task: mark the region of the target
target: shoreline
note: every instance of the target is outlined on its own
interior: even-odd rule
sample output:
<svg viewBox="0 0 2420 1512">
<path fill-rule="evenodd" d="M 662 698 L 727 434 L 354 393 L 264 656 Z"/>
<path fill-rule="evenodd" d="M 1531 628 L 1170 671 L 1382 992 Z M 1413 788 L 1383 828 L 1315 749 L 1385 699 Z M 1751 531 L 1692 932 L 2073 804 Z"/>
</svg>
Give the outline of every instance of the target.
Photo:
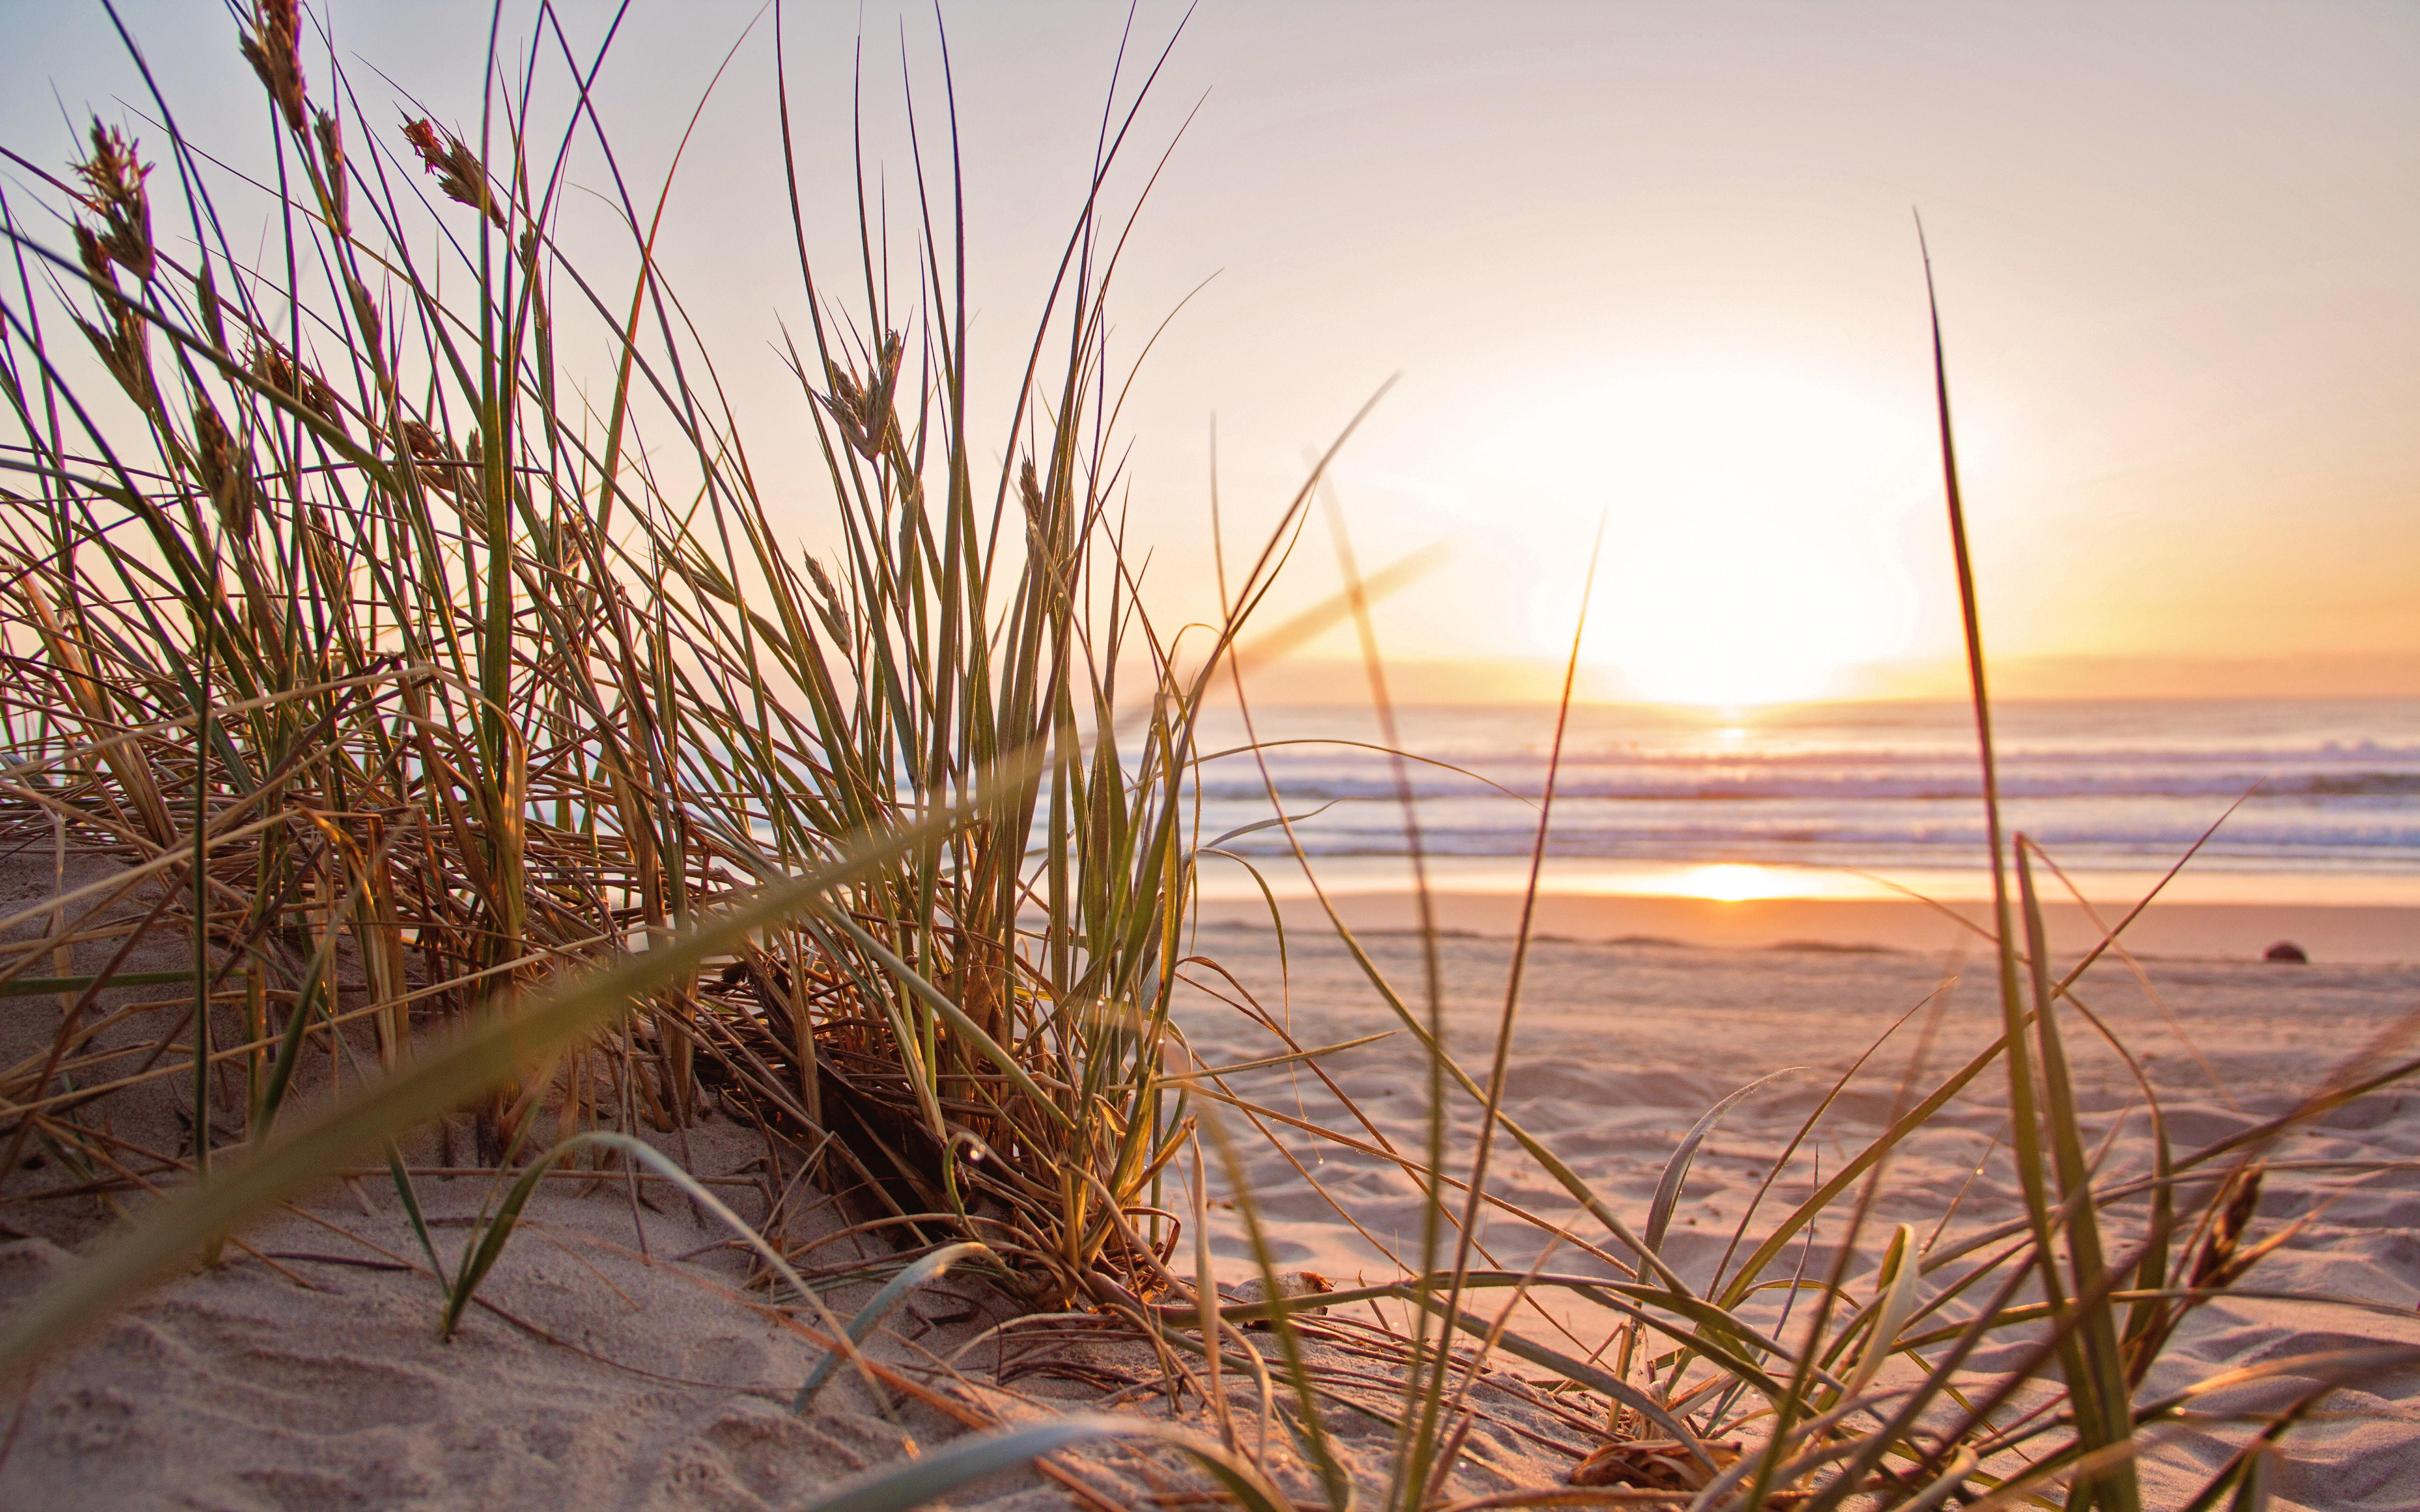
<svg viewBox="0 0 2420 1512">
<path fill-rule="evenodd" d="M 1988 930 L 1993 910 L 1987 901 L 1933 904 L 1890 899 L 1710 899 L 1542 892 L 1535 904 L 1534 934 L 1591 942 L 1654 943 L 1752 949 L 1804 947 L 1831 951 L 1945 951 L 1963 939 L 1971 949 L 1986 937 L 1947 917 L 1951 914 Z M 2138 956 L 2257 962 L 2271 945 L 2288 940 L 2305 949 L 2314 964 L 2395 964 L 2420 962 L 2420 905 L 2217 903 L 2155 903 L 2129 926 L 2123 937 L 2129 951 Z M 1438 928 L 1463 936 L 1511 937 L 1518 929 L 1523 901 L 1516 893 L 1437 891 L 1431 896 Z M 1337 914 L 1357 932 L 1402 932 L 1420 927 L 1415 895 L 1404 890 L 1330 893 Z M 2054 950 L 2072 954 L 2097 944 L 2102 931 L 2073 903 L 2044 903 L 2045 922 Z M 1197 918 L 1202 928 L 1269 928 L 1266 901 L 1215 897 L 1199 901 Z M 1326 928 L 1326 918 L 1315 898 L 1280 897 L 1277 905 L 1287 931 Z M 2097 905 L 2102 918 L 2112 924 L 2124 915 L 2124 906 Z"/>
</svg>

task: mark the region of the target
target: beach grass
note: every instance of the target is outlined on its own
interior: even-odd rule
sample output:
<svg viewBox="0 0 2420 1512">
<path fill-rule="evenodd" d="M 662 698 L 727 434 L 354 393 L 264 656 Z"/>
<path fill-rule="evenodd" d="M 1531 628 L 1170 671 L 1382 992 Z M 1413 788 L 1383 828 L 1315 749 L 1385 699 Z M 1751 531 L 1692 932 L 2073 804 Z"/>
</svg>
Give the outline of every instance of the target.
<svg viewBox="0 0 2420 1512">
<path fill-rule="evenodd" d="M 161 1274 L 241 1244 L 243 1219 L 359 1161 L 383 1159 L 430 1271 L 432 1328 L 460 1317 L 546 1170 L 662 1171 L 707 1102 L 763 1129 L 889 1244 L 887 1291 L 846 1321 L 788 1263 L 774 1218 L 749 1233 L 768 1300 L 855 1367 L 890 1305 L 951 1265 L 981 1275 L 1028 1314 L 1111 1320 L 1152 1346 L 1193 1427 L 1125 1414 L 1010 1426 L 870 1478 L 828 1505 L 906 1508 L 1007 1465 L 1106 1434 L 1167 1439 L 1242 1505 L 1860 1507 L 2145 1505 L 2134 1465 L 2172 1423 L 2233 1421 L 2242 1445 L 2191 1505 L 2260 1505 L 2281 1441 L 2335 1387 L 2420 1363 L 2400 1345 L 2258 1363 L 2150 1397 L 2144 1382 L 2188 1314 L 2235 1288 L 2278 1236 L 2253 1233 L 2264 1158 L 2287 1131 L 2412 1073 L 2403 1038 L 2360 1048 L 2292 1114 L 2198 1149 L 2174 1149 L 2148 1077 L 2149 1177 L 2113 1176 L 2073 1093 L 2069 1039 L 2088 1033 L 2134 1064 L 2075 987 L 2134 916 L 2063 972 L 2044 942 L 2040 848 L 2000 828 L 1986 670 L 1936 312 L 1935 405 L 1993 852 L 1999 1038 L 1945 1077 L 1911 1074 L 1885 1129 L 1776 1217 L 1751 1211 L 1714 1274 L 1688 1277 L 1663 1248 L 1715 1106 L 1681 1143 L 1647 1211 L 1624 1214 L 1505 1105 L 1530 933 L 1526 912 L 1486 1065 L 1447 1045 L 1436 919 L 1422 910 L 1420 981 L 1396 981 L 1330 907 L 1334 936 L 1425 1058 L 1425 1139 L 1399 1149 L 1369 1125 L 1299 1128 L 1192 1055 L 1171 1012 L 1186 981 L 1217 981 L 1190 945 L 1199 717 L 1214 695 L 1248 702 L 1249 667 L 1338 621 L 1357 624 L 1385 724 L 1385 665 L 1366 607 L 1407 569 L 1362 575 L 1333 514 L 1346 590 L 1305 617 L 1249 633 L 1314 511 L 1323 462 L 1187 640 L 1157 623 L 1125 537 L 1106 311 L 1145 165 L 1130 139 L 1156 66 L 1112 81 L 1091 175 L 1010 396 L 978 393 L 947 63 L 904 228 L 859 194 L 860 267 L 824 279 L 799 240 L 807 329 L 783 337 L 832 508 L 830 561 L 800 553 L 759 485 L 716 374 L 655 260 L 664 208 L 617 191 L 627 246 L 555 241 L 575 147 L 611 149 L 585 105 L 548 122 L 490 44 L 487 117 L 464 130 L 366 110 L 292 0 L 260 0 L 240 51 L 262 87 L 271 133 L 250 178 L 182 133 L 162 91 L 148 142 L 96 120 L 72 164 L 8 154 L 35 193 L 0 199 L 15 275 L 1 301 L 8 844 L 112 867 L 1 921 L 0 1002 L 57 1020 L 44 1051 L 5 1072 L 0 1202 L 125 1201 L 132 1222 L 5 1324 L 0 1357 L 20 1371 Z M 1390 1161 L 1424 1192 L 1417 1254 L 1383 1284 L 1323 1291 L 1280 1267 L 1234 1152 L 1279 1127 Z M 2004 1093 L 2022 1216 L 1951 1242 L 1874 1218 L 1896 1149 L 1962 1093 Z M 1471 1495 L 1456 1468 L 1510 1362 L 1598 1440 L 1564 1486 Z M 1335 1446 L 1337 1306 L 1388 1302 L 1402 1327 L 1351 1335 L 1395 1382 L 1396 1427 L 1384 1478 L 1363 1485 Z M 462 1139 L 495 1192 L 458 1256 L 442 1254 L 416 1196 Z M 1258 1298 L 1224 1299 L 1211 1281 L 1203 1203 L 1218 1166 L 1256 1255 Z M 182 1146 L 130 1142 L 92 1111 L 172 1093 Z M 1515 1147 L 1569 1201 L 1531 1211 L 1494 1190 L 1490 1163 Z M 523 55 L 557 60 L 575 98 L 597 69 L 541 11 Z M 1555 1335 L 1535 1298 L 1573 1298 L 1615 1319 L 1602 1344 Z M 1481 1212 L 1546 1244 L 1528 1270 L 1496 1263 Z M 2232 1387 L 2288 1376 L 2308 1389 L 2283 1407 L 2225 1407 Z M 1004 405 L 1012 444 L 995 468 L 970 411 Z M 138 943 L 182 941 L 182 970 L 127 968 Z M 892 295 L 892 232 L 912 246 L 914 295 Z M 1288 1039 L 1265 1060 L 1319 1074 L 1320 1050 Z M 163 990 L 141 1014 L 102 996 L 137 984 Z M 1420 856 L 1419 811 L 1401 780 L 1406 849 Z M 1970 1362 L 2014 1338 L 2018 1362 L 1982 1374 Z M 563 366 L 602 341 L 608 374 Z"/>
</svg>

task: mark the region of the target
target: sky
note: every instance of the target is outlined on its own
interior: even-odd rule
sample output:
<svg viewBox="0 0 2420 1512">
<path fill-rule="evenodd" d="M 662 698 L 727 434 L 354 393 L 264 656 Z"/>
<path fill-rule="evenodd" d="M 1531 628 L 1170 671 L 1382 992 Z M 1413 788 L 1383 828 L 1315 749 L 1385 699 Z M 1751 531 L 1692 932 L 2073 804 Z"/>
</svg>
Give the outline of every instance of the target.
<svg viewBox="0 0 2420 1512">
<path fill-rule="evenodd" d="M 2420 7 L 2399 4 L 1261 4 L 1137 7 L 1126 79 L 1185 23 L 1111 193 L 1126 204 L 1172 142 L 1121 271 L 1112 357 L 1130 361 L 1171 313 L 1125 408 L 1134 541 L 1153 550 L 1150 589 L 1164 623 L 1209 614 L 1211 441 L 1231 543 L 1268 528 L 1316 454 L 1391 379 L 1334 470 L 1336 496 L 1365 565 L 1439 544 L 1445 564 L 1379 607 L 1380 640 L 1415 696 L 1507 697 L 1545 688 L 1574 633 L 1594 536 L 1605 535 L 1582 652 L 1584 694 L 1717 703 L 1953 689 L 1956 623 L 1915 212 L 1933 252 L 1987 640 L 2011 691 L 2049 696 L 2420 691 Z M 803 316 L 775 125 L 770 17 L 750 2 L 636 0 L 597 94 L 628 177 L 652 187 L 725 55 L 672 193 L 662 258 L 720 361 L 768 487 L 805 543 L 827 533 L 803 409 L 771 343 Z M 1068 3 L 944 6 L 968 186 L 979 391 L 1004 415 L 1026 339 L 1082 193 L 1126 8 Z M 836 270 L 851 255 L 850 89 L 861 33 L 869 171 L 905 201 L 902 62 L 936 131 L 939 66 L 932 9 L 869 3 L 790 6 L 783 16 L 813 254 Z M 88 109 L 146 133 L 135 79 L 98 4 L 0 0 L 0 139 L 36 160 L 64 162 Z M 372 118 L 395 118 L 385 74 L 446 122 L 475 126 L 487 6 L 336 0 L 321 8 Z M 191 135 L 257 143 L 260 100 L 218 5 L 130 0 L 120 6 Z M 1274 610 L 1334 592 L 1335 560 L 1316 529 Z M 1342 631 L 1276 681 L 1316 697 Z M 563 7 L 575 37 L 598 37 L 608 7 Z"/>
</svg>

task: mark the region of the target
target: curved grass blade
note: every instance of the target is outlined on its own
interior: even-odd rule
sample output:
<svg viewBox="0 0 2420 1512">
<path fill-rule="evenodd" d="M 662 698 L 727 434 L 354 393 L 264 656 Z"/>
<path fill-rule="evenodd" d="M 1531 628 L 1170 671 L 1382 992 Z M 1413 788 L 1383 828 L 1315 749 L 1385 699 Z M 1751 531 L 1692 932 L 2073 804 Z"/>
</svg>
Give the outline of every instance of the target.
<svg viewBox="0 0 2420 1512">
<path fill-rule="evenodd" d="M 1780 1069 L 1733 1091 L 1709 1109 L 1685 1135 L 1664 1168 L 1652 1206 L 1644 1239 L 1651 1249 L 1659 1251 L 1698 1149 L 1728 1110 L 1770 1082 L 1811 1068 L 1799 1066 Z"/>
<path fill-rule="evenodd" d="M 563 1158 L 585 1145 L 600 1142 L 597 1137 L 575 1136 L 551 1148 L 523 1172 L 508 1191 L 505 1200 L 478 1235 L 453 1285 L 448 1288 L 447 1303 L 441 1323 L 441 1337 L 450 1339 L 478 1286 L 498 1260 L 517 1225 L 520 1214 L 540 1181 Z"/>
<path fill-rule="evenodd" d="M 917 1289 L 944 1274 L 956 1263 L 978 1256 L 998 1259 L 991 1250 L 982 1242 L 970 1241 L 945 1246 L 919 1258 L 881 1288 L 875 1297 L 849 1320 L 845 1331 L 850 1345 L 860 1344 Z M 804 1413 L 847 1356 L 837 1349 L 820 1361 L 794 1396 L 790 1410 L 795 1413 Z"/>
<path fill-rule="evenodd" d="M 908 1463 L 875 1473 L 860 1484 L 811 1506 L 806 1512 L 903 1512 L 924 1505 L 965 1484 L 1056 1451 L 1104 1439 L 1146 1439 L 1181 1448 L 1215 1478 L 1247 1512 L 1291 1512 L 1292 1504 L 1245 1461 L 1216 1445 L 1171 1426 L 1136 1418 L 1086 1413 L 985 1436 L 962 1439 Z"/>
<path fill-rule="evenodd" d="M 1196 756 L 1190 764 L 1197 766 L 1226 757 L 1261 752 L 1296 745 L 1330 746 L 1365 750 L 1450 772 L 1494 790 L 1498 795 L 1534 809 L 1540 807 L 1539 801 L 1484 775 L 1443 760 L 1369 742 L 1327 737 L 1301 737 L 1254 742 Z M 1364 584 L 1365 591 L 1374 593 L 1378 579 L 1374 579 Z"/>
<path fill-rule="evenodd" d="M 386 1158 L 391 1177 L 409 1223 L 441 1287 L 450 1291 L 452 1284 L 435 1248 L 433 1239 L 417 1198 L 416 1189 L 395 1144 L 391 1140 L 386 1147 Z"/>
<path fill-rule="evenodd" d="M 616 1149 L 653 1168 L 692 1201 L 727 1226 L 817 1312 L 838 1347 L 818 1368 L 818 1375 L 827 1375 L 833 1362 L 843 1358 L 864 1367 L 855 1343 L 861 1335 L 847 1332 L 780 1253 L 690 1172 L 653 1147 L 633 1136 L 614 1131 L 588 1131 L 559 1142 L 523 1173 L 479 1240 L 474 1256 L 467 1258 L 450 1297 L 443 1327 L 448 1337 L 480 1282 L 500 1257 L 522 1209 L 538 1181 L 564 1157 L 588 1147 Z"/>
<path fill-rule="evenodd" d="M 1340 797 L 1302 813 L 1290 815 L 1280 814 L 1234 827 L 1199 847 L 1201 851 L 1221 854 L 1220 848 L 1235 839 L 1269 828 L 1304 823 L 1347 800 Z"/>
<path fill-rule="evenodd" d="M 2015 860 L 2027 949 L 2027 964 L 2041 1074 L 2041 1112 L 2059 1194 L 2077 1298 L 2092 1297 L 2075 1332 L 2075 1343 L 2063 1360 L 2082 1444 L 2087 1454 L 2124 1441 L 2132 1430 L 2129 1384 L 2120 1350 L 2095 1208 L 2090 1198 L 2091 1170 L 2052 995 L 2052 980 L 2044 926 L 2029 861 L 2032 842 L 2022 834 L 2015 839 Z M 2125 1458 L 2088 1484 L 2097 1502 L 2119 1512 L 2135 1512 L 2142 1501 L 2133 1461 Z"/>
<path fill-rule="evenodd" d="M 1703 1443 L 1680 1418 L 1646 1394 L 1590 1364 L 1567 1356 L 1516 1335 L 1506 1334 L 1496 1339 L 1496 1347 L 1521 1359 L 1551 1369 L 1563 1379 L 1582 1385 L 1639 1412 L 1680 1443 L 1710 1471 L 1716 1468 Z M 1445 1303 L 1422 1288 L 1408 1288 L 1404 1291 L 1404 1298 L 1443 1318 L 1455 1327 L 1484 1339 L 1492 1332 L 1490 1322 L 1456 1310 L 1450 1314 Z"/>
<path fill-rule="evenodd" d="M 1466 1289 L 1518 1288 L 1570 1290 L 1599 1305 L 1640 1320 L 1770 1397 L 1777 1397 L 1785 1389 L 1745 1357 L 1750 1348 L 1784 1357 L 1790 1352 L 1778 1342 L 1711 1304 L 1688 1295 L 1644 1285 L 1597 1277 L 1472 1271 L 1464 1277 Z M 1414 1280 L 1324 1292 L 1300 1304 L 1330 1307 L 1366 1299 L 1405 1300 L 1418 1286 Z M 1221 1316 L 1231 1321 L 1267 1319 L 1286 1310 L 1286 1303 L 1255 1303 L 1221 1307 Z M 1651 1304 L 1692 1320 L 1706 1332 L 1698 1334 L 1656 1317 L 1639 1304 Z M 1838 1379 L 1818 1368 L 1814 1379 L 1837 1388 Z M 1435 1290 L 1438 1276 L 1426 1277 L 1427 1289 Z"/>
<path fill-rule="evenodd" d="M 1859 1396 L 1899 1345 L 1897 1336 L 1914 1309 L 1919 1274 L 1913 1225 L 1898 1225 L 1880 1266 L 1877 1302 L 1871 1316 L 1871 1330 L 1857 1362 L 1838 1393 L 1844 1402 Z"/>
<path fill-rule="evenodd" d="M 1192 1069 L 1163 1072 L 1161 1079 L 1172 1084 L 1186 1082 L 1198 1078 L 1219 1078 L 1239 1073 L 1296 1064 L 1326 1057 L 1390 1038 L 1398 1031 L 1385 1030 L 1343 1041 L 1245 1061 L 1215 1066 L 1197 1065 Z"/>
<path fill-rule="evenodd" d="M 1235 1210 L 1241 1220 L 1271 1308 L 1268 1318 L 1284 1359 L 1285 1374 L 1296 1396 L 1300 1424 L 1289 1423 L 1318 1473 L 1332 1507 L 1346 1512 L 1356 1502 L 1354 1484 L 1334 1453 L 1313 1396 L 1312 1381 L 1302 1354 L 1299 1337 L 1289 1318 L 1271 1249 L 1239 1158 L 1218 1119 L 1203 1109 L 1201 1127 L 1210 1135 L 1224 1167 Z M 1215 1349 L 1215 1339 L 1204 1342 Z"/>
<path fill-rule="evenodd" d="M 1916 1105 L 1885 1130 L 1776 1227 L 1741 1267 L 1718 1300 L 1725 1306 L 1735 1306 L 1753 1288 L 1755 1280 L 1800 1230 L 1830 1207 L 1872 1164 L 1931 1120 L 1931 1117 L 1999 1058 L 2007 1043 L 2005 1035 L 1985 1047 Z"/>
<path fill-rule="evenodd" d="M 1016 1057 L 1003 1048 L 957 1004 L 934 986 L 903 959 L 844 913 L 833 912 L 827 917 L 861 949 L 886 967 L 915 995 L 929 1007 L 965 1041 L 1000 1069 L 1009 1081 L 1045 1115 L 1071 1133 L 1076 1125 L 1058 1102 L 1043 1089 Z"/>
</svg>

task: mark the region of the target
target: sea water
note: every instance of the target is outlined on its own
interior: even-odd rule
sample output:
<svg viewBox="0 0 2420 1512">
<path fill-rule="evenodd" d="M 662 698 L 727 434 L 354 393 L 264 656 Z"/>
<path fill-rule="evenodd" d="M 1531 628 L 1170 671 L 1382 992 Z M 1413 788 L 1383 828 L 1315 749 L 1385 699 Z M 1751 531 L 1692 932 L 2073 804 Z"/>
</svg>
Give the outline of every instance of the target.
<svg viewBox="0 0 2420 1512">
<path fill-rule="evenodd" d="M 1954 898 L 1988 886 L 1987 836 L 1974 716 L 1963 703 L 1899 702 L 1734 710 L 1588 704 L 1571 712 L 1544 843 L 1553 890 L 1730 897 L 1885 895 L 1895 885 Z M 2132 891 L 2200 846 L 2171 896 L 2248 902 L 2420 903 L 2420 700 L 2007 702 L 1995 710 L 1998 781 L 2008 830 L 2026 835 L 2089 890 Z M 1299 891 L 1296 847 L 1328 886 L 1366 889 L 1404 886 L 1413 837 L 1401 797 L 1410 792 L 1418 842 L 1439 887 L 1497 890 L 1521 886 L 1538 836 L 1555 725 L 1552 708 L 1515 706 L 1402 708 L 1396 733 L 1411 763 L 1345 741 L 1383 742 L 1368 709 L 1296 705 L 1254 711 L 1259 749 L 1220 756 L 1202 767 L 1200 841 L 1246 859 L 1280 891 Z M 1259 887 L 1237 864 L 1204 863 L 1205 894 L 1245 896 Z M 1205 753 L 1247 745 L 1243 719 L 1224 710 L 1203 730 Z M 1283 811 L 1293 824 L 1248 829 Z"/>
</svg>

